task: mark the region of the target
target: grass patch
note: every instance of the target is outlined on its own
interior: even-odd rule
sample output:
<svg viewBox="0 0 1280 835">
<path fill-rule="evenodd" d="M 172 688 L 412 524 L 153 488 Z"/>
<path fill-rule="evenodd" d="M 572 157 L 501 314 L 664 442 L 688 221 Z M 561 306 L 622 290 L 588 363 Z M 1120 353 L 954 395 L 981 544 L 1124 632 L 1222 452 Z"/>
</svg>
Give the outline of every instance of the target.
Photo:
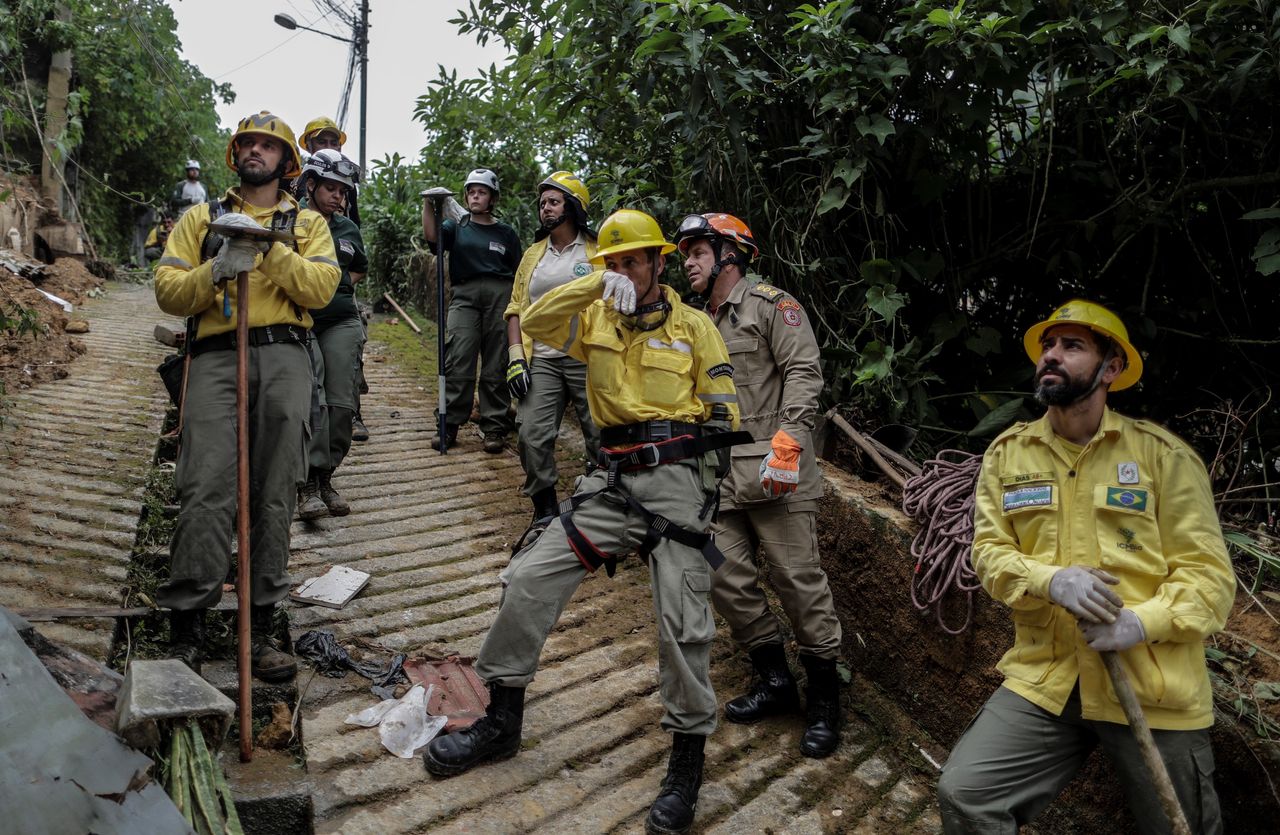
<svg viewBox="0 0 1280 835">
<path fill-rule="evenodd" d="M 370 340 L 380 342 L 386 346 L 389 358 L 405 371 L 409 371 L 421 377 L 423 384 L 434 393 L 439 369 L 437 350 L 437 325 L 412 307 L 406 310 L 423 331 L 421 335 L 415 333 L 403 322 L 392 325 L 387 317 L 380 317 L 370 323 L 368 335 Z"/>
</svg>

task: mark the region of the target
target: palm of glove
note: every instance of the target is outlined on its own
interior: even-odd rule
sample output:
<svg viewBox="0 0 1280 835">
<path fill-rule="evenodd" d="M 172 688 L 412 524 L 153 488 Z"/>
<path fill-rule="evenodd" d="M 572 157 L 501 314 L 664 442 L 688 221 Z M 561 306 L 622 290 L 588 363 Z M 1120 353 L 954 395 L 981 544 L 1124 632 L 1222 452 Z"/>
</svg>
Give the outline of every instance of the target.
<svg viewBox="0 0 1280 835">
<path fill-rule="evenodd" d="M 603 277 L 604 287 L 602 295 L 602 299 L 607 302 L 612 300 L 614 308 L 623 315 L 630 315 L 635 312 L 636 302 L 636 292 L 634 284 L 627 276 L 613 271 L 605 271 Z"/>
<path fill-rule="evenodd" d="M 1091 649 L 1098 651 L 1124 651 L 1146 640 L 1145 629 L 1139 617 L 1131 609 L 1122 609 L 1113 623 L 1081 623 L 1080 627 L 1084 637 Z"/>
<path fill-rule="evenodd" d="M 1109 573 L 1096 568 L 1080 566 L 1070 566 L 1057 571 L 1050 580 L 1048 591 L 1051 601 L 1066 608 L 1072 615 L 1085 622 L 1111 624 L 1123 607 L 1123 600 L 1107 586 L 1118 584 L 1119 580 Z"/>
<path fill-rule="evenodd" d="M 506 378 L 511 396 L 516 399 L 522 399 L 527 395 L 530 388 L 531 378 L 527 361 L 522 358 L 510 362 L 507 368 Z"/>
</svg>

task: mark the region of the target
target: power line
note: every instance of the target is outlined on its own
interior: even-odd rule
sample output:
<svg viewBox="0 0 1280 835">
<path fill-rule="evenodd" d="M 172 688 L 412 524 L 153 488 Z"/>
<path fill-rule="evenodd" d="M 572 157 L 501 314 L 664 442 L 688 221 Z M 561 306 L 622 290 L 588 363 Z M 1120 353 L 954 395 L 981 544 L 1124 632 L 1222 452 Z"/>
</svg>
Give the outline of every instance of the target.
<svg viewBox="0 0 1280 835">
<path fill-rule="evenodd" d="M 215 81 L 224 79 L 233 74 L 268 56 L 284 46 L 300 35 L 303 31 L 299 30 L 255 57 L 237 66 L 214 77 Z M 322 21 L 333 11 L 331 10 L 312 20 L 304 20 L 304 25 L 313 26 L 317 23 Z M 291 3 L 289 5 L 305 18 L 305 15 Z"/>
</svg>

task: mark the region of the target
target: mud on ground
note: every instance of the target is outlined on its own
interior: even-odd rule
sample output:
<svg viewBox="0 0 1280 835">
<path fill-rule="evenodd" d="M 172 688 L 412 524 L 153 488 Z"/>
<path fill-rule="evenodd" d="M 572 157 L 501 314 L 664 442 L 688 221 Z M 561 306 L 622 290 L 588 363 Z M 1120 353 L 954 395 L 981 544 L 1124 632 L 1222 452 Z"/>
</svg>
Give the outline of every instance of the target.
<svg viewBox="0 0 1280 835">
<path fill-rule="evenodd" d="M 0 391 L 11 394 L 39 383 L 67 377 L 69 363 L 85 351 L 83 343 L 65 330 L 69 321 L 82 319 L 77 313 L 66 314 L 61 307 L 41 294 L 37 287 L 66 300 L 78 309 L 87 299 L 89 293 L 103 285 L 102 279 L 90 273 L 78 260 L 60 257 L 54 264 L 45 267 L 44 278 L 37 284 L 0 266 L 0 310 L 11 326 L 0 331 Z M 18 326 L 21 308 L 30 311 L 38 323 L 37 333 Z"/>
</svg>

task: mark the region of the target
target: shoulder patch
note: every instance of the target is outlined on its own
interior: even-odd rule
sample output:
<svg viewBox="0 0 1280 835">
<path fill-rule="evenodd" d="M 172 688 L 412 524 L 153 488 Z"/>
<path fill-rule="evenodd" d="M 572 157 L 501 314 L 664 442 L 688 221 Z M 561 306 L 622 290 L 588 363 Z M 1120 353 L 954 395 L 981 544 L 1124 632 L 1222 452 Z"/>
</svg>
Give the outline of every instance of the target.
<svg viewBox="0 0 1280 835">
<path fill-rule="evenodd" d="M 347 254 L 354 255 L 356 248 L 354 242 L 346 239 L 342 239 L 337 242 L 339 250 Z"/>
<path fill-rule="evenodd" d="M 761 283 L 753 287 L 750 292 L 761 297 L 772 300 L 783 294 L 784 291 L 770 285 Z"/>
<path fill-rule="evenodd" d="M 733 366 L 728 363 L 721 363 L 709 368 L 706 373 L 710 378 L 714 379 L 720 377 L 726 377 L 733 378 Z"/>
</svg>

